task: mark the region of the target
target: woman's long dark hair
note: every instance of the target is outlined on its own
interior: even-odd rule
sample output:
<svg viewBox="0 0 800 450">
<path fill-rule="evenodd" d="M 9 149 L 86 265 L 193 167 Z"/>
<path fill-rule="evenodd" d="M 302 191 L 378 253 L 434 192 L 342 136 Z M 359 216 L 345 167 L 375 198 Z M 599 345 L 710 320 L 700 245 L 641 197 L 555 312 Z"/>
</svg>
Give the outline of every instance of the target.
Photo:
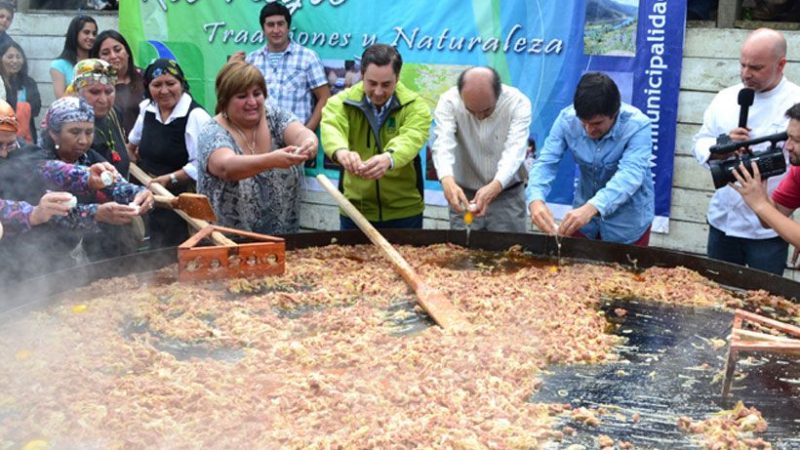
<svg viewBox="0 0 800 450">
<path fill-rule="evenodd" d="M 93 23 L 97 29 L 97 25 L 95 19 L 87 15 L 77 15 L 72 20 L 69 25 L 67 30 L 63 49 L 58 58 L 67 60 L 73 65 L 77 63 L 78 39 L 78 35 L 86 23 Z"/>
<path fill-rule="evenodd" d="M 99 52 L 104 41 L 110 38 L 115 40 L 121 43 L 125 49 L 128 55 L 128 66 L 126 74 L 129 78 L 131 83 L 141 83 L 141 78 L 134 64 L 133 55 L 130 46 L 122 35 L 117 30 L 105 30 L 97 35 L 94 44 L 89 52 L 89 58 L 101 58 Z"/>
<path fill-rule="evenodd" d="M 23 63 L 18 73 L 12 75 L 7 73 L 6 72 L 2 62 L 0 62 L 0 72 L 7 86 L 15 90 L 20 90 L 24 82 L 28 75 L 28 62 L 26 54 L 20 45 L 12 40 L 7 42 L 4 44 L 0 45 L 0 61 L 3 57 L 11 48 L 13 48 L 20 52 L 23 59 Z"/>
</svg>

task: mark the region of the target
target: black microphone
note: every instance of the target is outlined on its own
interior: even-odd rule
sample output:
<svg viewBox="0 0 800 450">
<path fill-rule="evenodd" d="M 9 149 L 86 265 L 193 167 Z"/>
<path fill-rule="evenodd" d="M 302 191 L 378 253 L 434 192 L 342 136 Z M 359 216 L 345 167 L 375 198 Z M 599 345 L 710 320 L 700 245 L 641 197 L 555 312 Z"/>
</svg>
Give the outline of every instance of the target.
<svg viewBox="0 0 800 450">
<path fill-rule="evenodd" d="M 738 103 L 740 106 L 740 113 L 739 118 L 738 127 L 742 128 L 746 128 L 748 116 L 749 107 L 753 104 L 755 91 L 750 88 L 744 88 L 739 91 L 738 96 Z"/>
</svg>

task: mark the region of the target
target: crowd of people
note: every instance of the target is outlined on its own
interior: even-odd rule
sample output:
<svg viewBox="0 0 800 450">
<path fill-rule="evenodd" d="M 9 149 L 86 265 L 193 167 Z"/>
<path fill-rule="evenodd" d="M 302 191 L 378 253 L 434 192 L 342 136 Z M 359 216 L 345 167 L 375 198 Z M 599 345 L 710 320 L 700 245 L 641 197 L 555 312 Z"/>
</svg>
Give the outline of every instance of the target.
<svg viewBox="0 0 800 450">
<path fill-rule="evenodd" d="M 454 86 L 440 96 L 433 115 L 421 95 L 399 81 L 404 61 L 395 47 L 378 43 L 365 48 L 360 61 L 360 80 L 333 95 L 318 54 L 289 40 L 290 11 L 278 2 L 265 4 L 258 18 L 267 44 L 251 53 L 237 52 L 221 67 L 215 79 L 216 107 L 213 117 L 193 99 L 187 77 L 178 61 L 159 58 L 138 69 L 125 37 L 115 30 L 100 31 L 91 16 L 79 15 L 69 24 L 62 52 L 49 67 L 56 101 L 48 108 L 40 127 L 34 120 L 43 104 L 37 86 L 28 74 L 24 50 L 5 32 L 13 19 L 13 7 L 0 0 L 0 72 L 5 101 L 0 104 L 0 214 L 7 238 L 0 241 L 0 257 L 27 261 L 14 268 L 17 276 L 123 255 L 142 249 L 177 246 L 188 237 L 187 224 L 171 210 L 155 209 L 151 192 L 128 177 L 134 164 L 174 194 L 196 191 L 208 197 L 221 225 L 268 234 L 298 233 L 303 164 L 316 158 L 319 147 L 341 168 L 340 190 L 377 228 L 422 228 L 424 205 L 423 177 L 420 151 L 430 141 L 432 160 L 449 206 L 451 228 L 523 233 L 531 222 L 543 233 L 647 246 L 655 210 L 650 119 L 634 106 L 624 103 L 614 79 L 600 72 L 584 73 L 576 86 L 572 103 L 561 111 L 532 162 L 527 167 L 532 103 L 522 91 L 504 83 L 492 67 L 471 67 L 462 72 Z M 709 256 L 781 274 L 789 242 L 799 245 L 800 226 L 785 216 L 800 204 L 800 88 L 785 79 L 786 41 L 779 32 L 762 28 L 750 34 L 741 49 L 741 84 L 722 91 L 708 108 L 703 127 L 695 139 L 695 152 L 702 165 L 717 157 L 707 150 L 721 133 L 737 141 L 788 129 L 787 158 L 794 167 L 784 179 L 772 177 L 770 190 L 781 184 L 771 201 L 757 171 L 741 167 L 736 173 L 738 182 L 717 192 L 709 210 Z M 546 203 L 562 159 L 568 152 L 576 163 L 573 206 L 559 222 Z M 738 127 L 734 115 L 736 94 L 744 86 L 756 92 L 747 127 Z M 355 223 L 341 212 L 340 228 L 355 229 Z"/>
</svg>

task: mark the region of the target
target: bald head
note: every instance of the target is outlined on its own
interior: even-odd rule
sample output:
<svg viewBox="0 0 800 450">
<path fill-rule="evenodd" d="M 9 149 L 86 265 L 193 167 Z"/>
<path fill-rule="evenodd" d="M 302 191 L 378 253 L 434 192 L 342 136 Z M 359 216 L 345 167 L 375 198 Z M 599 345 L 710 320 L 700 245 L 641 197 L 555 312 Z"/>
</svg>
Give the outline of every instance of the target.
<svg viewBox="0 0 800 450">
<path fill-rule="evenodd" d="M 769 91 L 778 85 L 783 77 L 783 71 L 786 61 L 787 44 L 783 35 L 778 31 L 766 28 L 760 28 L 750 33 L 742 45 L 740 59 L 741 78 L 744 85 L 759 92 Z"/>
<path fill-rule="evenodd" d="M 498 74 L 494 69 L 487 67 L 475 67 L 466 70 L 460 74 L 457 84 L 458 89 L 466 109 L 480 121 L 492 115 L 502 90 L 501 82 Z"/>
<path fill-rule="evenodd" d="M 782 33 L 776 30 L 765 28 L 759 28 L 750 33 L 742 45 L 743 52 L 746 47 L 750 47 L 750 50 L 760 51 L 771 55 L 776 58 L 782 58 L 786 57 L 787 49 L 787 43 Z"/>
</svg>

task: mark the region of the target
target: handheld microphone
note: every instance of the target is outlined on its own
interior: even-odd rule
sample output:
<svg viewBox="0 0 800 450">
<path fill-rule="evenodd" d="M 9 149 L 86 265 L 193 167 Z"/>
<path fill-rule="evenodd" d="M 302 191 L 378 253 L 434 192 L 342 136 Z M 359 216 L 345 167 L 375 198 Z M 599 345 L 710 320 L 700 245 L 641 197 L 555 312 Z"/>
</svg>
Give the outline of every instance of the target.
<svg viewBox="0 0 800 450">
<path fill-rule="evenodd" d="M 746 128 L 748 116 L 749 107 L 753 104 L 755 91 L 750 88 L 744 88 L 739 91 L 738 96 L 738 103 L 740 106 L 740 111 L 739 118 L 738 127 L 742 128 Z"/>
</svg>

